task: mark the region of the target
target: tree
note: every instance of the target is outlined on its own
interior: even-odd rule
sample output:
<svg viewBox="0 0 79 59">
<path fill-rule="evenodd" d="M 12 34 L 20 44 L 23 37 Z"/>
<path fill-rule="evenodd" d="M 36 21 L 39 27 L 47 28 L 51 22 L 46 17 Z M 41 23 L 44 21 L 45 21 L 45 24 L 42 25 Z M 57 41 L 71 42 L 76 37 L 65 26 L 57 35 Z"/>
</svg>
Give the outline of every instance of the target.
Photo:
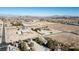
<svg viewBox="0 0 79 59">
<path fill-rule="evenodd" d="M 47 44 L 48 48 L 51 48 L 49 49 L 54 50 L 55 48 L 58 44 L 59 43 L 55 40 L 48 40 Z"/>
<path fill-rule="evenodd" d="M 41 45 L 44 43 L 37 37 L 38 38 L 33 39 L 34 41 Z"/>
<path fill-rule="evenodd" d="M 21 42 L 21 50 L 23 51 L 27 51 L 27 49 L 26 42 Z"/>
<path fill-rule="evenodd" d="M 33 47 L 34 45 L 34 43 L 32 41 L 29 45 L 29 47 Z"/>
<path fill-rule="evenodd" d="M 12 22 L 10 23 L 14 26 L 22 26 L 24 25 L 20 22 Z"/>
</svg>

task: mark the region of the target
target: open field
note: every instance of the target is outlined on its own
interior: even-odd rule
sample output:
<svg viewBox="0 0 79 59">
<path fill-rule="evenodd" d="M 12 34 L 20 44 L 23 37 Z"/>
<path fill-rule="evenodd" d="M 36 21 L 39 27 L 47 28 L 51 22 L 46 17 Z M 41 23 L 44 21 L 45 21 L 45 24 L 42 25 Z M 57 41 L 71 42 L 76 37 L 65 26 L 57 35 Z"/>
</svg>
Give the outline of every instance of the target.
<svg viewBox="0 0 79 59">
<path fill-rule="evenodd" d="M 5 33 L 6 37 L 6 42 L 11 42 L 12 40 L 12 42 L 21 40 L 25 40 L 25 39 L 39 37 L 37 32 L 31 30 L 31 28 L 40 28 L 41 30 L 43 31 L 40 33 L 45 32 L 44 36 L 45 37 L 49 37 L 53 39 L 51 40 L 56 40 L 63 43 L 68 43 L 69 44 L 74 43 L 76 47 L 79 47 L 79 43 L 78 45 L 79 39 L 79 35 L 77 35 L 70 32 L 79 31 L 79 26 L 67 25 L 65 24 L 55 23 L 44 21 L 38 21 L 36 22 L 26 22 L 25 25 L 26 23 L 25 27 L 27 27 L 26 31 L 29 27 L 30 28 L 29 31 L 28 33 L 28 31 L 23 33 L 24 34 L 19 35 L 21 34 L 16 34 L 17 30 L 18 32 L 17 27 L 13 26 L 14 27 L 5 27 L 5 31 L 6 35 Z M 50 31 L 44 30 L 41 29 L 45 29 L 43 28 L 48 28 L 49 30 Z M 52 34 L 45 35 L 47 33 L 48 32 L 52 32 Z M 46 31 L 47 31 L 47 32 L 46 32 Z"/>
</svg>

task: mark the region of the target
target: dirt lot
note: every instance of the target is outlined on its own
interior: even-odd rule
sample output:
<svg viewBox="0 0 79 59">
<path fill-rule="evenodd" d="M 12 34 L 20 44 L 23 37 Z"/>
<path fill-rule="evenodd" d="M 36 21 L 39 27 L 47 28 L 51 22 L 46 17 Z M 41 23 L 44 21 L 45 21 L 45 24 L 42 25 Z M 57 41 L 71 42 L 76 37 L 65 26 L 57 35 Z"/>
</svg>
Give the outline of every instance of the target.
<svg viewBox="0 0 79 59">
<path fill-rule="evenodd" d="M 13 27 L 9 28 L 6 28 L 5 31 L 5 36 L 6 34 L 5 38 L 7 43 L 16 41 L 23 40 L 30 38 L 33 38 L 38 36 L 38 34 L 32 31 L 30 32 L 26 32 L 20 35 L 15 33 L 17 32 L 17 28 L 15 27 L 11 28 Z"/>
<path fill-rule="evenodd" d="M 68 25 L 57 23 L 43 22 L 39 22 L 38 23 L 43 25 L 41 26 L 48 26 L 49 29 L 52 30 L 54 29 L 55 30 L 61 31 L 61 33 L 51 35 L 47 36 L 53 39 L 51 40 L 55 40 L 65 43 L 70 44 L 74 44 L 75 47 L 79 48 L 79 35 L 77 35 L 69 32 L 75 31 L 79 31 L 79 26 Z"/>
<path fill-rule="evenodd" d="M 28 23 L 28 26 L 27 23 L 26 24 L 27 26 L 36 27 L 43 27 L 47 26 L 49 29 L 53 31 L 53 29 L 57 31 L 58 29 L 58 32 L 61 31 L 61 33 L 51 35 L 47 36 L 50 37 L 54 40 L 55 40 L 65 43 L 69 44 L 73 43 L 75 47 L 79 47 L 79 35 L 76 35 L 69 32 L 75 31 L 79 31 L 79 26 L 68 25 L 57 23 L 48 22 L 44 21 L 39 21 L 41 22 L 33 22 L 35 23 L 31 22 L 33 23 Z M 34 32 L 33 31 L 29 33 L 25 33 L 22 35 L 17 35 L 16 32 L 17 31 L 16 28 L 13 29 L 9 28 L 11 29 L 7 29 L 6 32 L 6 40 L 7 42 L 12 41 L 17 41 L 21 39 L 22 40 L 28 38 L 36 37 L 38 34 Z"/>
<path fill-rule="evenodd" d="M 43 26 L 48 26 L 49 29 L 53 29 L 61 31 L 68 31 L 69 32 L 79 30 L 79 26 L 69 25 L 57 23 L 48 22 L 44 21 L 40 21 L 42 22 L 37 22 L 32 24 L 36 25 L 40 27 L 41 26 L 45 27 Z"/>
<path fill-rule="evenodd" d="M 69 33 L 59 33 L 61 34 L 57 34 L 48 36 L 50 38 L 52 38 L 52 40 L 56 40 L 65 44 L 70 44 L 68 45 L 73 44 L 74 44 L 75 47 L 79 48 L 79 36 Z"/>
</svg>

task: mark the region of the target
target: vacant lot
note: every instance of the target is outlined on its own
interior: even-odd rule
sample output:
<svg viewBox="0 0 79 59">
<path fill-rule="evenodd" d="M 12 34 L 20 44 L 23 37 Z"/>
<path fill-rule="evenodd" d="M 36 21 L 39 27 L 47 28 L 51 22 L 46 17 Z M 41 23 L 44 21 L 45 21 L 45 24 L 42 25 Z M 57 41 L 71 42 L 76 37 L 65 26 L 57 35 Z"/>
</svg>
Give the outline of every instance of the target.
<svg viewBox="0 0 79 59">
<path fill-rule="evenodd" d="M 65 44 L 70 44 L 68 45 L 72 44 L 76 47 L 79 48 L 79 35 L 77 35 L 73 33 L 70 33 L 75 31 L 79 32 L 79 26 L 69 25 L 62 24 L 58 23 L 44 22 L 39 22 L 36 24 L 41 24 L 41 26 L 48 26 L 49 29 L 53 31 L 54 29 L 54 31 L 57 30 L 55 31 L 59 30 L 57 31 L 61 33 L 52 34 L 45 37 L 48 37 L 53 39 L 51 40 L 56 40 L 61 42 Z"/>
<path fill-rule="evenodd" d="M 40 21 L 38 22 L 31 22 L 33 23 L 29 22 L 31 23 L 26 23 L 26 27 L 30 27 L 29 28 L 33 27 L 37 28 L 44 27 L 46 27 L 52 31 L 53 33 L 56 32 L 56 34 L 52 34 L 45 37 L 49 37 L 53 39 L 51 40 L 55 40 L 68 44 L 74 44 L 75 47 L 79 47 L 79 35 L 77 35 L 70 32 L 77 31 L 79 31 L 79 26 L 68 25 L 57 23 L 48 22 L 44 21 Z M 17 28 L 15 27 L 11 28 L 13 27 L 9 28 L 6 27 L 5 29 L 6 33 L 5 34 L 6 38 L 6 42 L 15 41 L 22 40 L 26 40 L 24 39 L 36 37 L 38 36 L 38 33 L 35 32 L 31 30 L 31 32 L 28 32 L 24 33 L 21 35 L 16 34 L 17 30 Z M 42 29 L 43 28 L 41 28 L 41 29 Z M 58 33 L 57 34 L 57 32 L 58 32 Z"/>
<path fill-rule="evenodd" d="M 16 27 L 6 27 L 5 30 L 5 38 L 7 43 L 17 41 L 21 40 L 25 40 L 29 38 L 34 38 L 38 36 L 38 34 L 32 31 L 28 32 L 25 32 L 21 34 L 17 34 L 17 30 L 18 31 Z"/>
</svg>

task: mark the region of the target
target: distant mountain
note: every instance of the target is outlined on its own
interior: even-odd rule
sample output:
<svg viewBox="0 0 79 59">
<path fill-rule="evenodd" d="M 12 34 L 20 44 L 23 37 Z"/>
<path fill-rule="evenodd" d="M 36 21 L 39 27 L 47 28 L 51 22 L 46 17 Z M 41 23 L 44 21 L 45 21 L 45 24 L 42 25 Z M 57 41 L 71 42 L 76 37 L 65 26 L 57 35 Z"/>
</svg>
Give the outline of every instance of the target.
<svg viewBox="0 0 79 59">
<path fill-rule="evenodd" d="M 17 15 L 9 14 L 0 14 L 0 16 L 19 16 L 21 15 Z"/>
</svg>

